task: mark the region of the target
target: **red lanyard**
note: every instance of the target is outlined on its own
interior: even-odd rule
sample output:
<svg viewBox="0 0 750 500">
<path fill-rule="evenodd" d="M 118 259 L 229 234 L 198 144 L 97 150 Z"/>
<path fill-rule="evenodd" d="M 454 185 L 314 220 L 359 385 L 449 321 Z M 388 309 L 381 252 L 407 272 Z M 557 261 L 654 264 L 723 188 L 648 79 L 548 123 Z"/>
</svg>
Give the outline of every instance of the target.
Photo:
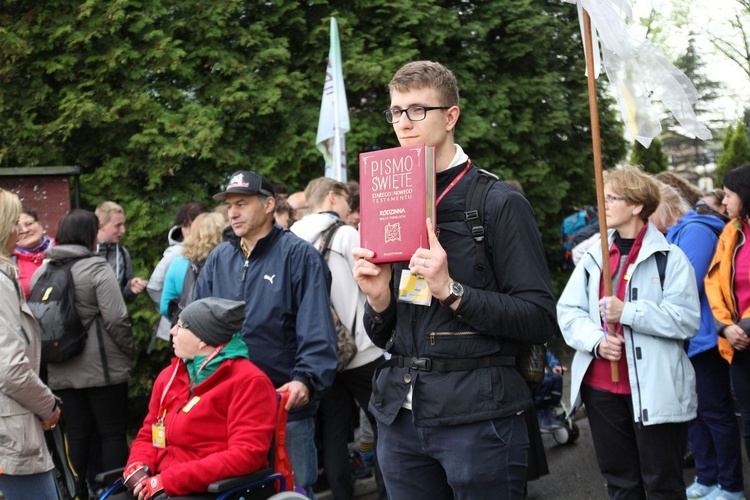
<svg viewBox="0 0 750 500">
<path fill-rule="evenodd" d="M 467 172 L 471 166 L 471 159 L 468 159 L 466 166 L 461 173 L 457 175 L 454 179 L 437 199 L 436 202 L 436 207 L 445 196 L 463 177 Z"/>
<path fill-rule="evenodd" d="M 180 365 L 179 361 L 175 364 L 175 368 L 170 378 L 161 395 L 159 408 L 159 414 L 162 414 L 165 409 L 163 404 L 167 394 L 169 391 L 173 383 Z M 199 374 L 209 362 L 213 360 L 226 345 L 226 342 L 216 347 L 212 353 L 203 361 L 196 374 L 190 381 L 188 385 L 189 387 L 196 380 Z M 176 398 L 175 396 L 170 402 Z"/>
</svg>

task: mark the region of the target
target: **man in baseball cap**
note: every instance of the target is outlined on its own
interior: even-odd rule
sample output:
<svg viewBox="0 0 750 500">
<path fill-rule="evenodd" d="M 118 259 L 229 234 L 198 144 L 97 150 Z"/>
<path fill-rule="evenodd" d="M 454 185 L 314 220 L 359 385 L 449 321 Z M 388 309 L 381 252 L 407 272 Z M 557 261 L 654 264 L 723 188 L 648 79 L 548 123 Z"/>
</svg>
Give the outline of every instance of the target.
<svg viewBox="0 0 750 500">
<path fill-rule="evenodd" d="M 246 302 L 241 334 L 248 348 L 250 360 L 268 375 L 279 392 L 290 392 L 287 408 L 289 412 L 286 442 L 296 484 L 304 488 L 312 498 L 311 486 L 317 481 L 317 456 L 314 439 L 314 419 L 320 395 L 332 386 L 338 362 L 335 330 L 330 311 L 329 296 L 331 280 L 330 271 L 315 247 L 274 223 L 275 197 L 273 184 L 262 176 L 251 171 L 237 171 L 231 176 L 225 191 L 214 195 L 215 199 L 225 201 L 233 234 L 229 240 L 217 246 L 210 254 L 195 283 L 194 298 L 216 297 Z"/>
<path fill-rule="evenodd" d="M 214 199 L 221 201 L 225 200 L 227 195 L 232 194 L 260 195 L 272 198 L 275 194 L 273 185 L 263 176 L 254 172 L 241 170 L 234 173 L 231 177 L 225 191 L 214 195 Z"/>
</svg>

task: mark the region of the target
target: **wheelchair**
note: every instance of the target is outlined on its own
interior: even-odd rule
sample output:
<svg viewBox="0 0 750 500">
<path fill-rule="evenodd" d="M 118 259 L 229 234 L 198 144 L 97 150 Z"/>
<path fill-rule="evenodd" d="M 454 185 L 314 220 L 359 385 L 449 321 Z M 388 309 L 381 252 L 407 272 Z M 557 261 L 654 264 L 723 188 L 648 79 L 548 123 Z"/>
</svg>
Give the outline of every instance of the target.
<svg viewBox="0 0 750 500">
<path fill-rule="evenodd" d="M 285 407 L 289 397 L 288 392 L 277 395 L 279 399 L 276 422 L 276 426 L 269 454 L 269 466 L 247 475 L 220 480 L 209 485 L 206 493 L 175 497 L 169 497 L 170 500 L 282 500 L 304 499 L 308 497 L 294 491 L 294 486 L 285 443 L 287 416 Z M 111 484 L 99 498 L 99 500 L 130 500 L 134 498 L 124 485 L 123 473 L 124 469 L 118 469 L 98 474 L 95 479 L 100 484 Z"/>
</svg>

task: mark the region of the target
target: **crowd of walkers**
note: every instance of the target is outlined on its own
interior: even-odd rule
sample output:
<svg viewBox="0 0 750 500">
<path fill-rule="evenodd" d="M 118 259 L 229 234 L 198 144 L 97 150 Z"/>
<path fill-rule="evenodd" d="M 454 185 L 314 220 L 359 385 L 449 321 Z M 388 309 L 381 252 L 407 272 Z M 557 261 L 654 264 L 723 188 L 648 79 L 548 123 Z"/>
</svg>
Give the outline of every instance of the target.
<svg viewBox="0 0 750 500">
<path fill-rule="evenodd" d="M 481 171 L 453 138 L 460 114 L 457 79 L 439 63 L 418 60 L 402 67 L 389 83 L 391 103 L 384 115 L 402 146 L 424 143 L 435 148 L 437 205 L 435 220 L 422 221 L 428 238 L 407 263 L 376 264 L 373 250 L 359 247 L 359 187 L 326 178 L 313 179 L 303 191 L 286 196 L 284 187 L 249 169 L 232 173 L 214 208 L 193 201 L 180 207 L 165 250 L 148 280 L 135 276 L 129 252 L 120 242 L 126 231 L 125 211 L 115 202 L 102 202 L 94 212 L 74 209 L 57 221 L 55 238 L 46 235 L 36 213 L 8 191 L 0 191 L 0 351 L 7 369 L 0 371 L 0 491 L 8 498 L 58 498 L 44 432 L 64 421 L 70 464 L 76 473 L 79 498 L 97 497 L 96 473 L 125 467 L 125 477 L 141 476 L 121 498 L 153 498 L 204 492 L 210 482 L 267 467 L 278 393 L 287 412 L 286 447 L 298 494 L 315 499 L 314 485 L 324 478 L 335 499 L 353 498 L 353 467 L 372 464 L 381 499 L 522 499 L 539 441 L 534 435 L 557 423 L 547 407 L 537 415 L 529 388 L 514 364 L 528 344 L 542 344 L 559 331 L 575 353 L 571 366 L 571 413 L 585 405 L 599 467 L 610 498 L 744 499 L 740 435 L 750 445 L 750 250 L 750 164 L 725 173 L 721 192 L 703 193 L 678 178 L 651 176 L 633 165 L 610 170 L 604 176 L 608 258 L 603 259 L 600 234 L 580 244 L 573 254 L 577 265 L 556 302 L 533 209 L 520 190 Z M 51 262 L 70 262 L 76 312 L 88 330 L 84 350 L 66 361 L 40 366 L 41 330 L 26 301 Z M 135 350 L 128 308 L 145 289 L 161 317 L 149 349 L 166 340 L 175 356 L 155 380 L 146 418 L 130 447 L 127 432 L 128 390 Z M 487 183 L 480 213 L 481 239 L 464 217 L 468 199 L 478 183 Z M 408 300 L 402 284 L 416 276 L 432 293 L 426 304 Z M 683 481 L 683 459 L 688 447 L 695 456 L 696 478 L 689 486 Z M 342 325 L 353 335 L 355 349 L 343 362 L 339 350 Z M 349 445 L 359 418 L 363 438 L 352 454 Z M 547 358 L 556 384 L 565 368 Z"/>
</svg>

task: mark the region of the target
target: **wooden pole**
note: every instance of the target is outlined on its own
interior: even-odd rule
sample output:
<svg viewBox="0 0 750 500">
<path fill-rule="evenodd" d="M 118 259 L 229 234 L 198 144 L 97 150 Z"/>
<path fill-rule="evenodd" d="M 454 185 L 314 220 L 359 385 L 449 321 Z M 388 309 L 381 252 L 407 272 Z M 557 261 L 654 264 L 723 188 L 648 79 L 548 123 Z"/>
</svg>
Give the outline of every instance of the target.
<svg viewBox="0 0 750 500">
<path fill-rule="evenodd" d="M 604 198 L 604 190 L 600 130 L 596 88 L 594 61 L 594 50 L 591 32 L 591 24 L 590 17 L 587 11 L 583 8 L 584 36 L 584 44 L 586 59 L 590 115 L 596 188 L 599 226 L 601 239 L 602 265 L 602 275 L 605 296 L 612 296 L 612 284 L 607 234 L 606 213 Z M 619 370 L 617 362 L 611 361 L 611 377 L 613 382 L 619 382 Z M 615 330 L 615 324 L 608 324 L 608 330 Z"/>
</svg>

